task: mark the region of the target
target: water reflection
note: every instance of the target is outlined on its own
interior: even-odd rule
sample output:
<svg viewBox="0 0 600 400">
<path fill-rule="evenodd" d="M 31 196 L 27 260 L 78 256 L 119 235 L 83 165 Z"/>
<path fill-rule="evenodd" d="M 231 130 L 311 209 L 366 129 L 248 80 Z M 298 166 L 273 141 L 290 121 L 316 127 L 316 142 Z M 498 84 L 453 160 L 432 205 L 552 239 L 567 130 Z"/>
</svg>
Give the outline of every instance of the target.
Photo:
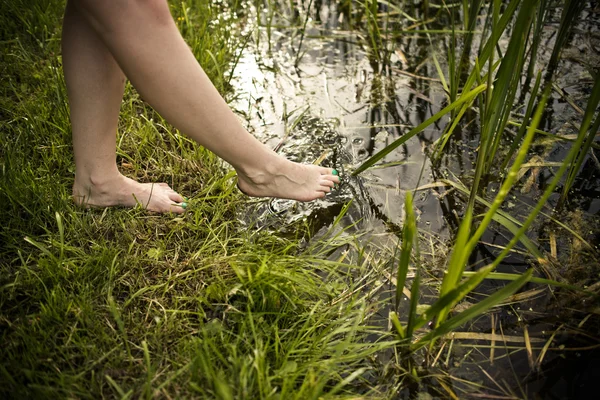
<svg viewBox="0 0 600 400">
<path fill-rule="evenodd" d="M 306 9 L 309 2 L 277 2 L 268 20 L 269 26 L 256 31 L 256 47 L 247 49 L 237 70 L 240 98 L 236 106 L 246 114 L 248 124 L 262 140 L 293 159 L 307 163 L 314 162 L 325 152 L 329 153 L 321 162 L 348 172 L 442 108 L 448 102 L 431 56 L 437 54 L 442 70 L 447 70 L 443 57 L 455 44 L 462 62 L 467 62 L 481 45 L 477 35 L 471 43 L 451 43 L 448 35 L 424 35 L 415 31 L 403 34 L 394 33 L 412 23 L 398 18 L 381 18 L 381 36 L 375 39 L 365 36 L 371 27 L 365 10 L 353 2 L 314 1 L 311 10 Z M 404 192 L 453 175 L 467 185 L 471 177 L 478 146 L 480 116 L 476 108 L 465 113 L 464 123 L 458 125 L 441 158 L 432 165 L 430 153 L 446 126 L 448 118 L 442 118 L 430 127 L 392 152 L 376 167 L 362 174 L 360 179 L 347 179 L 339 193 L 330 195 L 328 201 L 343 201 L 352 195 L 356 204 L 367 204 L 382 226 L 401 225 Z M 460 220 L 465 197 L 454 190 L 431 189 L 416 198 L 416 205 L 421 215 L 426 215 L 424 229 L 449 239 Z M 559 96 L 553 97 L 539 127 L 548 132 L 564 130 L 573 113 L 570 104 Z M 592 211 L 597 209 L 597 174 L 576 181 L 577 206 Z M 550 161 L 562 160 L 566 150 L 559 147 L 555 152 L 547 152 L 549 145 L 541 145 L 538 151 Z M 436 20 L 426 27 L 433 29 L 446 28 L 451 16 L 439 12 Z M 428 11 L 408 1 L 406 11 L 420 19 Z M 573 74 L 559 75 L 566 87 L 583 88 L 581 83 L 572 81 Z M 588 39 L 598 32 L 598 27 L 585 21 L 581 28 Z M 534 184 L 533 192 L 543 190 L 546 183 L 545 174 L 540 174 Z M 545 32 L 542 42 L 551 49 L 554 32 Z M 381 16 L 390 11 L 385 2 L 377 2 L 377 11 Z M 572 69 L 579 75 L 585 74 L 585 64 L 576 64 Z M 483 30 L 482 19 L 473 21 L 475 29 Z M 523 102 L 529 101 L 527 90 L 518 94 Z M 489 176 L 488 180 L 495 186 L 501 177 Z M 310 206 L 314 212 L 322 207 L 318 201 Z M 560 12 L 550 11 L 550 18 L 560 17 Z M 263 58 L 267 47 L 271 49 L 270 57 Z M 549 55 L 540 53 L 539 58 L 543 62 Z M 259 13 L 265 25 L 267 13 Z M 306 21 L 306 32 L 302 36 L 301 29 Z"/>
<path fill-rule="evenodd" d="M 384 22 L 382 38 L 372 41 L 364 34 L 369 28 L 364 9 L 350 7 L 354 2 L 314 1 L 302 44 L 300 62 L 296 65 L 302 27 L 307 15 L 307 2 L 278 2 L 272 21 L 270 44 L 266 44 L 267 28 L 257 29 L 257 42 L 243 54 L 236 79 L 239 97 L 236 106 L 246 118 L 249 126 L 259 138 L 291 159 L 307 163 L 322 159 L 323 165 L 336 167 L 343 172 L 344 179 L 340 189 L 323 200 L 307 204 L 282 201 L 258 202 L 246 217 L 264 227 L 276 227 L 280 232 L 285 224 L 304 219 L 315 236 L 329 227 L 345 202 L 354 201 L 340 227 L 350 227 L 350 233 L 370 233 L 362 238 L 374 246 L 393 247 L 397 242 L 402 225 L 404 192 L 444 179 L 460 180 L 468 186 L 474 169 L 480 131 L 480 116 L 476 107 L 468 111 L 446 145 L 443 157 L 432 163 L 430 153 L 446 126 L 449 119 L 443 118 L 386 156 L 380 163 L 357 178 L 350 177 L 350 172 L 368 158 L 447 105 L 447 97 L 439 81 L 432 54 L 438 54 L 442 70 L 448 70 L 443 60 L 452 46 L 448 35 L 393 34 L 399 28 L 406 28 L 399 19 Z M 464 211 L 465 195 L 451 188 L 438 187 L 416 192 L 415 201 L 419 229 L 431 237 L 434 275 L 443 269 L 448 244 L 459 226 Z M 574 196 L 569 206 L 597 213 L 600 209 L 600 170 L 595 157 L 588 159 L 574 186 Z M 469 260 L 470 268 L 475 269 L 493 259 L 511 235 L 495 224 L 484 236 Z M 560 96 L 553 96 L 539 129 L 554 133 L 572 129 L 567 125 L 574 113 L 571 105 Z M 533 180 L 531 193 L 512 199 L 511 215 L 522 220 L 536 200 L 535 193 L 543 191 L 551 175 L 546 169 Z M 588 60 L 584 63 L 569 65 L 573 73 L 558 76 L 559 85 L 580 94 L 590 81 Z M 507 257 L 498 270 L 506 272 L 521 272 L 531 265 L 528 257 L 518 249 Z M 533 149 L 548 162 L 564 159 L 568 147 L 540 142 Z M 462 60 L 470 60 L 481 44 L 476 37 L 472 43 L 458 44 Z M 586 21 L 581 28 L 592 44 L 600 42 L 596 37 L 599 27 Z M 531 239 L 547 240 L 547 227 L 541 224 L 531 227 Z M 405 11 L 421 19 L 427 11 L 408 1 Z M 499 312 L 495 314 L 507 328 L 516 323 L 514 315 Z M 450 16 L 442 14 L 428 28 L 444 28 Z M 549 29 L 542 41 L 547 48 L 553 48 L 553 32 Z M 490 282 L 480 288 L 482 292 L 496 290 L 502 283 Z M 502 177 L 490 176 L 489 197 Z M 522 103 L 527 104 L 529 93 L 525 90 L 519 94 Z M 551 10 L 549 19 L 560 20 L 560 12 Z M 384 2 L 377 2 L 379 13 L 388 12 Z M 482 318 L 483 330 L 489 329 L 490 318 Z M 538 59 L 545 62 L 549 55 L 541 52 Z M 482 20 L 476 20 L 476 29 L 482 30 Z M 435 252 L 443 253 L 439 260 L 435 261 Z"/>
</svg>

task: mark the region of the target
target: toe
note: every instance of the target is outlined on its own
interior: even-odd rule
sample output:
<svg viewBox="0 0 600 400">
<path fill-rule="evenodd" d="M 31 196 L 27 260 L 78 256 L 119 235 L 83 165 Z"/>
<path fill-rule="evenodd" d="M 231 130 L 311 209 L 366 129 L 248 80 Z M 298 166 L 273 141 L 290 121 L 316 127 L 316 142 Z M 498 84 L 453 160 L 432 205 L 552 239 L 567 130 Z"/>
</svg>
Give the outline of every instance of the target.
<svg viewBox="0 0 600 400">
<path fill-rule="evenodd" d="M 185 212 L 185 208 L 181 207 L 183 206 L 179 204 L 172 204 L 174 205 L 170 205 L 168 211 L 173 213 L 180 214 L 184 213 Z"/>
<path fill-rule="evenodd" d="M 321 192 L 328 193 L 331 191 L 331 187 L 327 185 L 323 184 L 322 185 L 321 184 L 317 190 L 317 191 Z"/>
<path fill-rule="evenodd" d="M 185 200 L 181 195 L 174 191 L 170 191 L 168 194 L 169 199 L 177 203 L 181 203 L 185 202 Z"/>
<path fill-rule="evenodd" d="M 333 183 L 338 183 L 340 182 L 340 178 L 338 176 L 334 175 L 325 175 L 323 178 Z"/>
<path fill-rule="evenodd" d="M 159 213 L 170 213 L 181 214 L 185 212 L 185 210 L 181 204 L 174 203 L 174 202 L 168 199 L 162 199 L 162 201 L 153 203 L 148 206 L 146 210 Z"/>
<path fill-rule="evenodd" d="M 173 201 L 169 199 L 167 199 L 167 200 L 163 205 L 163 212 L 169 212 L 173 213 L 180 214 L 184 213 L 186 210 L 185 208 L 186 204 L 182 202 L 177 201 Z"/>
</svg>

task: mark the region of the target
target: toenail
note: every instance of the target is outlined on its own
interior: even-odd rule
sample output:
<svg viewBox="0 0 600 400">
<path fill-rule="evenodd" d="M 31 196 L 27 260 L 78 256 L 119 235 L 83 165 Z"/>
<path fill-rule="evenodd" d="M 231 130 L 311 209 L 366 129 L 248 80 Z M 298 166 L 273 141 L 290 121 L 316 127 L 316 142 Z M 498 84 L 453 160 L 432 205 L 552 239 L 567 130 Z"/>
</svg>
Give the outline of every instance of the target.
<svg viewBox="0 0 600 400">
<path fill-rule="evenodd" d="M 338 175 L 338 171 L 335 169 L 333 169 L 332 174 L 334 175 Z"/>
<path fill-rule="evenodd" d="M 181 207 L 184 209 L 188 208 L 187 207 L 187 203 L 186 202 L 182 202 L 184 203 L 181 203 Z"/>
</svg>

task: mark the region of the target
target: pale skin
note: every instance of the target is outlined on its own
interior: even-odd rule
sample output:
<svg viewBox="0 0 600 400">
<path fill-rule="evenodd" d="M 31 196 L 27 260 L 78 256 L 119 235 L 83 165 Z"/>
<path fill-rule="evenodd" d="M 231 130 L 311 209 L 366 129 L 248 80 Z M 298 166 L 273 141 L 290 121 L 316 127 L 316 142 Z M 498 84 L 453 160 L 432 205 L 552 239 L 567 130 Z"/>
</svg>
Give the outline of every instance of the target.
<svg viewBox="0 0 600 400">
<path fill-rule="evenodd" d="M 138 204 L 151 211 L 182 213 L 184 199 L 165 183 L 141 183 L 121 175 L 116 163 L 116 135 L 120 108 L 126 77 L 150 105 L 175 127 L 231 164 L 237 172 L 239 189 L 249 196 L 284 198 L 302 201 L 309 201 L 325 196 L 340 180 L 330 168 L 294 163 L 280 156 L 249 134 L 215 88 L 198 63 L 177 29 L 165 0 L 69 0 L 65 14 L 62 43 L 63 53 L 63 66 L 71 114 L 76 171 L 73 192 L 74 201 L 79 205 L 100 207 L 121 206 L 132 207 Z"/>
</svg>

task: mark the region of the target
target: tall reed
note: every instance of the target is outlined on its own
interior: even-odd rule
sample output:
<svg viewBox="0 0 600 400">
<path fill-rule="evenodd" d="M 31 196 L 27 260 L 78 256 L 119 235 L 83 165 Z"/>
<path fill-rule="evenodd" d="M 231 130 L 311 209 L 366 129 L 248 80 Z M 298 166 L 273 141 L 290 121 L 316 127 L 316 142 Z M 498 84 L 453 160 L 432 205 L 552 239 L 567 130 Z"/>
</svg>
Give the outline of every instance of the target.
<svg viewBox="0 0 600 400">
<path fill-rule="evenodd" d="M 572 187 L 577 175 L 579 172 L 585 158 L 586 158 L 600 127 L 600 113 L 597 114 L 592 124 L 593 117 L 600 102 L 600 71 L 598 74 L 588 102 L 578 134 L 576 142 L 573 144 L 573 148 L 578 150 L 573 162 L 570 166 L 560 199 L 559 203 L 562 207 L 568 197 L 569 192 Z"/>
<path fill-rule="evenodd" d="M 419 276 L 418 271 L 412 285 L 410 310 L 406 327 L 402 325 L 396 313 L 389 315 L 392 323 L 401 340 L 409 341 L 413 350 L 417 349 L 458 327 L 498 304 L 518 290 L 522 285 L 530 280 L 534 270 L 530 270 L 498 291 L 448 320 L 448 316 L 453 307 L 462 300 L 488 276 L 505 256 L 507 252 L 502 252 L 492 263 L 463 280 L 466 264 L 470 256 L 516 181 L 517 174 L 527 155 L 543 113 L 549 94 L 549 87 L 547 87 L 536 109 L 534 117 L 516 157 L 497 195 L 476 230 L 472 234 L 472 208 L 468 207 L 459 228 L 457 235 L 441 286 L 438 300 L 429 306 L 419 317 L 415 313 L 418 298 Z M 406 219 L 403 231 L 403 239 L 397 277 L 396 304 L 397 308 L 408 269 L 407 265 L 415 235 L 416 228 L 412 211 L 412 197 L 408 193 L 405 202 Z M 432 331 L 415 341 L 412 334 L 430 320 L 435 320 Z M 513 238 L 511 242 L 516 242 L 525 232 L 521 229 Z"/>
<path fill-rule="evenodd" d="M 586 0 L 565 0 L 561 16 L 561 20 L 559 28 L 547 70 L 546 79 L 551 79 L 558 65 L 560 54 L 570 35 L 575 21 L 583 9 L 586 3 Z"/>
</svg>

